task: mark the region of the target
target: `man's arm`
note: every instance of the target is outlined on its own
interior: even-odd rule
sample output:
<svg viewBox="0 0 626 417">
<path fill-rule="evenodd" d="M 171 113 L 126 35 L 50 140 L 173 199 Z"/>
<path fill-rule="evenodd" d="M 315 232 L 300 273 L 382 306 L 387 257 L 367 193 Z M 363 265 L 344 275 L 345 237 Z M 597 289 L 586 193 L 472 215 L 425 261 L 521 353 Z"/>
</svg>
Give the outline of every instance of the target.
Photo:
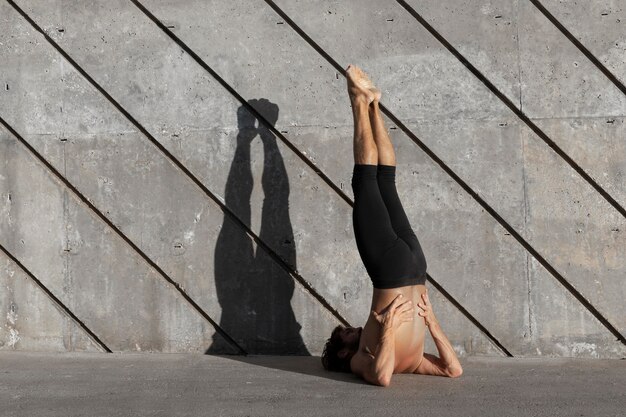
<svg viewBox="0 0 626 417">
<path fill-rule="evenodd" d="M 460 363 L 449 341 L 443 332 L 433 312 L 427 293 L 422 294 L 422 301 L 417 305 L 423 310 L 418 313 L 423 317 L 437 348 L 440 357 L 425 353 L 423 359 L 414 372 L 420 374 L 454 377 L 460 377 L 463 371 Z"/>
<path fill-rule="evenodd" d="M 395 365 L 395 331 L 398 326 L 404 322 L 412 321 L 414 309 L 410 300 L 400 304 L 402 295 L 398 295 L 386 309 L 379 314 L 372 310 L 372 314 L 381 327 L 380 335 L 380 339 L 375 351 L 373 354 L 363 343 L 359 351 L 352 358 L 351 365 L 353 372 L 363 377 L 367 382 L 386 387 L 390 384 Z"/>
<path fill-rule="evenodd" d="M 355 354 L 351 362 L 351 366 L 354 373 L 360 376 L 369 383 L 385 387 L 389 386 L 395 363 L 395 339 L 393 330 L 388 330 L 382 334 L 375 354 L 369 351 L 360 351 Z"/>
</svg>

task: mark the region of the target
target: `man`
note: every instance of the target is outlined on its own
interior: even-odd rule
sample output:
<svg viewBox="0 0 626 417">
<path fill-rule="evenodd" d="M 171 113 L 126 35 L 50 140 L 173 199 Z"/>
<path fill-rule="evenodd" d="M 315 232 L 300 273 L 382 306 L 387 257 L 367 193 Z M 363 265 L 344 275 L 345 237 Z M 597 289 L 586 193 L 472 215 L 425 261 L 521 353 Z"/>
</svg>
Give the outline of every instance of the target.
<svg viewBox="0 0 626 417">
<path fill-rule="evenodd" d="M 430 304 L 426 287 L 426 261 L 418 240 L 410 225 L 396 191 L 395 180 L 396 163 L 394 149 L 384 125 L 379 106 L 381 94 L 362 70 L 350 64 L 346 71 L 348 91 L 352 106 L 354 121 L 354 165 L 352 187 L 354 192 L 353 223 L 357 247 L 374 287 L 370 315 L 364 327 L 354 328 L 339 326 L 335 328 L 324 349 L 322 363 L 327 370 L 352 372 L 373 384 L 388 387 L 393 373 L 411 373 L 457 377 L 462 374 L 462 368 L 450 343 L 441 329 Z M 424 353 L 424 342 L 427 327 L 439 351 L 439 357 Z"/>
</svg>

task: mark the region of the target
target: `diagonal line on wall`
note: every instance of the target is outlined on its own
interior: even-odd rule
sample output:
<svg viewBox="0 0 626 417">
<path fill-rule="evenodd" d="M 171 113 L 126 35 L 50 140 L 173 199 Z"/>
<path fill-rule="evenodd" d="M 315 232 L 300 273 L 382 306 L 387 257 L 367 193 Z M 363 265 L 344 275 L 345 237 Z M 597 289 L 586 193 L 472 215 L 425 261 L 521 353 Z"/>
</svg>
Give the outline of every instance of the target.
<svg viewBox="0 0 626 417">
<path fill-rule="evenodd" d="M 94 332 L 89 329 L 85 323 L 81 320 L 59 299 L 55 296 L 53 292 L 46 287 L 42 282 L 7 249 L 0 242 L 0 250 L 25 273 L 34 282 L 37 287 L 45 293 L 58 308 L 88 334 L 93 341 L 103 349 L 106 353 L 113 353 L 108 347 Z"/>
<path fill-rule="evenodd" d="M 498 339 L 493 336 L 489 330 L 481 323 L 466 309 L 455 299 L 437 282 L 428 274 L 427 275 L 428 279 L 431 284 L 452 304 L 473 324 L 494 344 L 508 357 L 514 357 L 502 344 Z"/>
<path fill-rule="evenodd" d="M 137 0 L 130 0 L 168 36 L 186 52 L 203 68 L 208 72 L 238 100 L 244 105 L 251 108 L 256 117 L 288 146 L 302 159 L 309 164 L 310 161 L 292 144 L 270 123 L 260 114 L 250 106 L 243 97 L 218 74 L 181 39 L 177 36 L 151 12 Z M 461 313 L 473 323 L 499 348 L 508 356 L 512 356 L 504 346 L 474 317 L 438 283 L 429 275 L 428 278 L 453 305 L 458 308 Z M 348 197 L 315 165 L 310 165 L 321 176 L 330 187 L 334 190 L 352 207 L 354 202 Z M 345 71 L 327 54 L 319 47 L 314 46 L 329 62 L 334 63 L 335 68 L 345 75 Z M 381 106 L 381 110 L 385 106 Z"/>
<path fill-rule="evenodd" d="M 600 185 L 544 132 L 521 110 L 484 75 L 449 42 L 428 23 L 420 14 L 403 0 L 395 0 L 408 12 L 451 53 L 480 81 L 496 96 L 521 120 L 579 175 L 590 185 L 612 206 L 626 219 L 626 209 L 623 207 Z"/>
<path fill-rule="evenodd" d="M 277 254 L 256 234 L 242 221 L 183 164 L 157 140 L 120 104 L 102 87 L 72 58 L 31 18 L 11 0 L 6 0 L 18 13 L 58 51 L 70 64 L 145 136 L 155 145 L 172 164 L 179 169 L 213 201 L 217 204 L 228 218 L 244 230 L 247 235 L 259 246 L 263 248 L 270 257 L 338 320 L 342 324 L 349 326 L 348 321 L 318 293 L 312 285 Z M 197 305 L 189 295 L 154 262 L 126 236 L 67 180 L 59 173 L 0 117 L 0 123 L 4 125 L 17 137 L 48 167 L 82 200 L 108 225 L 112 228 L 137 252 L 187 299 L 215 328 L 219 333 L 235 346 L 242 353 L 246 353 L 230 336 Z M 259 114 L 261 121 L 265 119 Z M 251 109 L 257 114 L 256 110 Z"/>
<path fill-rule="evenodd" d="M 178 291 L 180 295 L 196 309 L 208 322 L 212 324 L 216 331 L 237 349 L 241 354 L 246 354 L 245 350 L 220 327 L 184 290 L 179 284 L 175 281 L 160 267 L 153 261 L 130 239 L 116 226 L 86 197 L 68 180 L 53 166 L 16 131 L 0 116 L 0 124 L 2 125 L 30 151 L 33 156 L 37 159 L 63 184 L 100 219 L 107 225 L 157 272 Z"/>
<path fill-rule="evenodd" d="M 594 54 L 590 51 L 553 15 L 547 10 L 539 0 L 529 0 L 537 9 L 573 44 L 578 48 L 580 52 L 584 55 L 609 79 L 622 93 L 626 95 L 626 86 L 603 64 L 596 58 Z"/>
<path fill-rule="evenodd" d="M 603 325 L 620 341 L 626 345 L 626 338 L 564 277 L 535 249 L 511 226 L 484 200 L 440 158 L 391 112 L 384 106 L 380 104 L 381 111 L 388 117 L 424 152 L 438 165 L 499 223 L 503 227 L 562 285 Z M 317 51 L 339 72 L 345 76 L 345 70 L 327 53 L 281 9 L 271 0 L 263 0 L 278 14 L 287 22 L 292 29 L 296 32 L 313 48 Z M 441 35 L 436 34 L 446 42 Z"/>
</svg>

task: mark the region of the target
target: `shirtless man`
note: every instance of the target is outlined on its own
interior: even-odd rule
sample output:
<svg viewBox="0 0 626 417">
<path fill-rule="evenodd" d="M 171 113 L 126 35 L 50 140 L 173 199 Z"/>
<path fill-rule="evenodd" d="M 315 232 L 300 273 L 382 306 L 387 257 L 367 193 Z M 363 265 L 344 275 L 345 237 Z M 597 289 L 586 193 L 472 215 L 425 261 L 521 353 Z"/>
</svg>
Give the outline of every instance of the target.
<svg viewBox="0 0 626 417">
<path fill-rule="evenodd" d="M 410 373 L 456 377 L 462 375 L 462 368 L 450 343 L 438 323 L 429 300 L 426 286 L 426 261 L 418 240 L 411 227 L 399 199 L 395 185 L 396 163 L 394 149 L 384 125 L 379 106 L 381 94 L 362 70 L 350 64 L 346 70 L 348 88 L 354 119 L 354 167 L 352 183 L 355 199 L 353 211 L 353 223 L 357 247 L 374 287 L 371 312 L 364 327 L 353 328 L 341 326 L 335 328 L 325 346 L 322 360 L 325 370 L 352 372 L 372 384 L 388 386 L 394 373 Z M 424 352 L 424 342 L 427 327 L 439 351 L 439 357 Z"/>
</svg>

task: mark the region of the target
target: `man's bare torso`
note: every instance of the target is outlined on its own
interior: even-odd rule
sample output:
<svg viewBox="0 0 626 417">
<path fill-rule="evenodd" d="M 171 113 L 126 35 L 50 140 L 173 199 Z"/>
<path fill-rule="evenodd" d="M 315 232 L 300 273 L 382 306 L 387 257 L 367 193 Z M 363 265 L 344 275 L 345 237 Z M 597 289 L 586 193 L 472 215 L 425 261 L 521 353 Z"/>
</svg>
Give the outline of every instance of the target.
<svg viewBox="0 0 626 417">
<path fill-rule="evenodd" d="M 411 373 L 415 371 L 423 357 L 426 326 L 423 318 L 416 314 L 413 321 L 402 323 L 395 333 L 395 360 L 394 373 Z M 379 313 L 389 305 L 398 294 L 403 294 L 403 300 L 412 300 L 414 307 L 420 302 L 422 293 L 426 292 L 426 288 L 423 284 L 390 289 L 374 289 L 371 309 Z M 381 329 L 375 318 L 370 314 L 361 334 L 359 350 L 367 353 L 375 351 L 380 340 Z"/>
</svg>

